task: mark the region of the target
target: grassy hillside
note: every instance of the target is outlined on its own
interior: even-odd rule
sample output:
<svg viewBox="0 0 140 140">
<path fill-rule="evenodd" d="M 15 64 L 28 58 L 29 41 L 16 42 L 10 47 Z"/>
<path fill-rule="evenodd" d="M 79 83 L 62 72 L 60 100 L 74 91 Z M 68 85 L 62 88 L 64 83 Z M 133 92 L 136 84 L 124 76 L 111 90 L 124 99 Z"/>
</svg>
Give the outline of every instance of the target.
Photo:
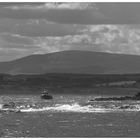
<svg viewBox="0 0 140 140">
<path fill-rule="evenodd" d="M 140 79 L 140 74 L 119 75 L 102 75 L 104 74 L 99 75 L 81 74 L 65 74 L 53 73 L 49 73 L 51 74 L 35 75 L 14 75 L 4 74 L 0 74 L 0 87 L 1 89 L 6 88 L 29 88 L 33 88 L 35 89 L 40 88 L 44 88 L 44 87 L 52 89 L 55 88 L 53 89 L 76 88 L 80 88 L 78 89 L 85 88 L 104 87 L 139 87 Z"/>
<path fill-rule="evenodd" d="M 108 95 L 113 96 L 118 95 L 122 96 L 123 95 L 133 95 L 140 91 L 140 74 L 119 75 L 106 75 L 100 74 L 102 75 L 78 74 L 67 74 L 53 73 L 49 73 L 51 74 L 33 75 L 18 75 L 0 74 L 0 95 L 5 94 L 9 95 L 10 94 L 17 94 L 24 95 L 22 94 L 40 95 L 42 89 L 46 88 L 50 90 L 48 91 L 53 94 L 80 94 L 84 94 L 104 95 Z"/>
</svg>

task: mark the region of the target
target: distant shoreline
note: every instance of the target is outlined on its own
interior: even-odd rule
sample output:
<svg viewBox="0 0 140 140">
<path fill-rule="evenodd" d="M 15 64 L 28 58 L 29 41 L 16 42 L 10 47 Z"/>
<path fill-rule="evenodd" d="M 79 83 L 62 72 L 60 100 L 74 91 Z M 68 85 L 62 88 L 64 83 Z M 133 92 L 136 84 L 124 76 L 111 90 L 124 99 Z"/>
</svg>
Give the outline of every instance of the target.
<svg viewBox="0 0 140 140">
<path fill-rule="evenodd" d="M 114 88 L 101 88 L 85 89 L 66 89 L 62 91 L 58 90 L 51 90 L 50 88 L 49 92 L 50 94 L 55 96 L 56 95 L 77 95 L 85 96 L 89 95 L 87 96 L 93 95 L 97 97 L 115 97 L 128 96 L 132 96 L 136 94 L 136 93 L 140 91 L 140 89 L 138 88 L 118 88 L 112 87 Z M 6 95 L 10 96 L 8 95 L 24 95 L 39 96 L 39 98 L 41 94 L 41 90 L 36 90 L 26 89 L 22 90 L 24 89 L 0 89 L 0 96 Z"/>
</svg>

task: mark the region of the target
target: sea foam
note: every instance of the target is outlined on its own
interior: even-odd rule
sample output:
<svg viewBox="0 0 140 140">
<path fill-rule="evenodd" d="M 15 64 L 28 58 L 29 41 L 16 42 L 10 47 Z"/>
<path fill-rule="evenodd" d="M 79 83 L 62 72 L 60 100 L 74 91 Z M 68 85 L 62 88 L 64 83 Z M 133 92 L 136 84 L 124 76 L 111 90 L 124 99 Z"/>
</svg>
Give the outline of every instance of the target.
<svg viewBox="0 0 140 140">
<path fill-rule="evenodd" d="M 22 112 L 33 112 L 46 111 L 50 111 L 55 112 L 53 111 L 58 112 L 77 112 L 86 113 L 90 112 L 88 113 L 95 112 L 108 112 L 113 111 L 112 109 L 98 108 L 96 108 L 90 105 L 84 106 L 79 105 L 78 103 L 73 103 L 75 104 L 56 104 L 55 106 L 45 107 L 39 108 L 37 109 L 35 108 L 21 109 Z"/>
</svg>

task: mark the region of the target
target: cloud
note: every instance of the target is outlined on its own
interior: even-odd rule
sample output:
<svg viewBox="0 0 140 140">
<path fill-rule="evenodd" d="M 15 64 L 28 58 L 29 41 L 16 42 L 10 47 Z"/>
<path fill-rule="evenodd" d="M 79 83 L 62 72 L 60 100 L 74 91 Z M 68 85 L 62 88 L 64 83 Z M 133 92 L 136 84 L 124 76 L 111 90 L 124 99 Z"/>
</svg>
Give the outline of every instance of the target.
<svg viewBox="0 0 140 140">
<path fill-rule="evenodd" d="M 81 10 L 86 9 L 96 9 L 96 5 L 93 3 L 83 3 L 71 2 L 67 3 L 63 2 L 65 3 L 46 3 L 45 6 L 47 9 L 77 9 Z"/>
<path fill-rule="evenodd" d="M 61 36 L 70 35 L 79 34 L 81 29 L 84 27 L 80 26 L 72 25 L 68 25 L 50 22 L 47 21 L 42 19 L 38 20 L 37 19 L 35 20 L 16 19 L 1 19 L 0 22 L 0 33 L 8 33 L 6 32 L 13 34 L 18 34 L 24 36 L 32 36 L 30 37 L 39 36 Z"/>
<path fill-rule="evenodd" d="M 76 9 L 80 10 L 89 9 L 97 9 L 96 5 L 95 3 L 91 3 L 87 2 L 88 3 L 71 2 L 48 2 L 44 3 L 40 3 L 37 5 L 33 5 L 29 3 L 21 4 L 19 6 L 19 2 L 18 4 L 6 6 L 6 8 L 17 10 L 22 9 L 44 9 L 42 10 L 49 9 L 73 9 L 71 10 Z"/>
<path fill-rule="evenodd" d="M 140 27 L 139 29 L 137 25 L 135 29 L 135 25 L 131 26 L 125 25 L 86 25 L 88 26 L 84 26 L 85 28 L 80 29 L 80 34 L 69 35 L 61 36 L 39 36 L 41 37 L 36 36 L 32 37 L 19 35 L 20 34 L 2 33 L 0 35 L 0 48 L 19 49 L 25 49 L 30 51 L 28 52 L 37 53 L 37 52 L 44 53 L 53 52 L 57 51 L 68 50 L 72 50 L 76 49 L 83 50 L 98 51 L 102 51 L 106 52 L 106 51 L 114 53 L 118 53 L 140 54 L 139 48 L 140 48 L 139 43 L 140 45 Z"/>
<path fill-rule="evenodd" d="M 15 5 L 11 5 L 7 4 L 7 8 L 5 3 L 4 7 L 2 4 L 0 7 L 0 18 L 24 19 L 44 19 L 58 23 L 69 24 L 139 24 L 140 22 L 140 3 L 45 3 L 40 3 L 37 5 L 36 3 L 32 4 L 24 3 L 21 5 L 15 3 Z"/>
<path fill-rule="evenodd" d="M 58 3 L 60 4 L 50 3 L 29 4 L 25 3 L 19 4 L 0 4 L 0 61 L 6 60 L 10 60 L 25 56 L 32 54 L 45 53 L 67 50 L 81 50 L 96 51 L 116 53 L 135 54 L 140 55 L 140 24 L 129 24 L 132 23 L 139 23 L 140 19 L 139 10 L 139 4 L 121 4 L 117 3 L 113 4 L 98 3 L 91 5 L 91 3 Z M 128 23 L 126 24 L 119 25 L 122 23 Z M 112 23 L 114 24 L 107 24 Z"/>
<path fill-rule="evenodd" d="M 140 45 L 139 47 L 140 41 L 140 29 L 133 29 L 126 25 L 99 25 L 95 26 L 87 26 L 87 30 L 85 29 L 82 34 L 78 35 L 72 35 L 74 36 L 69 35 L 62 37 L 50 37 L 36 38 L 35 44 L 41 45 L 43 49 L 42 53 L 46 53 L 45 49 L 46 47 L 47 49 L 46 50 L 52 52 L 56 51 L 69 50 L 83 50 L 96 51 L 109 52 L 116 53 L 135 54 L 140 54 Z"/>
<path fill-rule="evenodd" d="M 2 40 L 6 42 L 10 42 L 10 44 L 17 44 L 28 45 L 32 45 L 34 41 L 33 39 L 25 36 L 21 36 L 17 34 L 3 33 L 1 34 L 0 35 L 1 40 Z"/>
<path fill-rule="evenodd" d="M 32 38 L 25 37 L 17 35 L 7 34 L 0 34 L 0 61 L 8 61 L 19 58 L 26 56 L 27 56 L 34 53 L 35 52 L 39 51 L 41 49 L 40 46 L 36 46 L 36 44 L 34 44 L 34 40 L 32 40 Z"/>
<path fill-rule="evenodd" d="M 81 10 L 73 9 L 74 10 L 68 9 L 49 9 L 51 10 L 44 9 L 46 10 L 40 9 L 16 9 L 0 8 L 0 18 L 4 18 L 19 19 L 45 19 L 49 21 L 52 21 L 57 23 L 68 24 L 98 24 L 107 23 L 110 19 L 103 14 L 98 11 L 93 9 L 94 10 L 89 9 L 85 10 Z"/>
<path fill-rule="evenodd" d="M 121 20 L 116 14 L 123 10 L 115 5 L 109 5 L 112 7 L 108 7 L 104 4 L 86 3 L 0 3 L 0 61 L 6 61 L 11 60 L 32 54 L 45 53 L 60 51 L 65 50 L 81 50 L 100 51 L 116 53 L 140 54 L 139 43 L 140 45 L 140 26 L 134 27 L 133 25 L 129 26 L 107 25 L 94 25 L 97 24 L 101 24 L 114 23 L 119 21 L 120 23 L 126 18 L 131 18 L 135 19 L 135 15 L 132 17 L 128 17 L 126 12 L 121 15 Z M 134 14 L 131 9 L 129 15 L 133 15 Z M 125 11 L 129 11 L 124 7 Z M 138 16 L 136 23 L 139 19 Z M 114 11 L 111 13 L 109 12 Z"/>
<path fill-rule="evenodd" d="M 123 2 L 119 3 L 115 2 L 117 3 L 96 3 L 96 5 L 101 13 L 105 13 L 103 14 L 106 15 L 111 18 L 110 24 L 139 24 L 140 22 L 140 3 L 134 2 L 135 3 L 131 2 L 132 3 L 128 2 L 127 3 Z"/>
<path fill-rule="evenodd" d="M 5 6 L 1 6 L 0 11 L 0 18 L 22 19 L 44 19 L 58 23 L 67 24 L 96 24 L 101 23 L 101 24 L 106 22 L 109 20 L 108 17 L 104 16 L 104 14 L 99 12 L 97 9 L 96 5 L 93 3 L 62 3 L 60 4 L 50 3 L 35 5 L 30 5 L 23 3 L 25 4 L 19 5 L 16 4 L 11 6 L 8 5 L 7 7 Z"/>
<path fill-rule="evenodd" d="M 6 60 L 5 61 L 14 59 L 32 54 L 36 54 L 40 53 L 42 54 L 66 50 L 80 50 L 97 51 L 101 52 L 120 53 L 129 54 L 140 55 L 140 26 L 130 25 L 88 25 L 87 26 L 83 26 L 86 27 L 80 30 L 80 34 L 71 35 L 59 36 L 39 36 L 41 37 L 35 36 L 34 37 L 28 36 L 24 36 L 15 34 L 5 33 L 1 33 L 0 36 L 0 54 L 3 53 L 0 57 L 0 61 Z"/>
</svg>

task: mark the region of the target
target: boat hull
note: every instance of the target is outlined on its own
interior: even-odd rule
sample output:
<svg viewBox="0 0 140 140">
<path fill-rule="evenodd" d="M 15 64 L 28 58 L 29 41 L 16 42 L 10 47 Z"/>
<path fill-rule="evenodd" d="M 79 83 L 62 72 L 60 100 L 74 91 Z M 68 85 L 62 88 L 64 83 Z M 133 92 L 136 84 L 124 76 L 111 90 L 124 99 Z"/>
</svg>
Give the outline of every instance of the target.
<svg viewBox="0 0 140 140">
<path fill-rule="evenodd" d="M 42 99 L 50 100 L 54 98 L 50 95 L 42 95 L 41 98 Z"/>
</svg>

